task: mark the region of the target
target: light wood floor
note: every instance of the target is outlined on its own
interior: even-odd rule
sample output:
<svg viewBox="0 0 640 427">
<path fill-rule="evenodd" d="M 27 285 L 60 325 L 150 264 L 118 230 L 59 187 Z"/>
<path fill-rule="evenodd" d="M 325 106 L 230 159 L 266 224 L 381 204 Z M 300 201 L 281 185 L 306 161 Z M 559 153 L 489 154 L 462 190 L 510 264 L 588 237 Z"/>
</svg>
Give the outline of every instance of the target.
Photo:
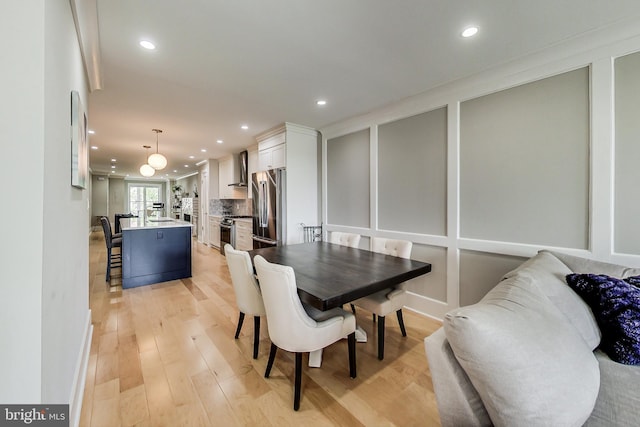
<svg viewBox="0 0 640 427">
<path fill-rule="evenodd" d="M 106 250 L 101 232 L 90 235 L 90 300 L 94 329 L 80 425 L 85 426 L 318 426 L 438 426 L 439 419 L 422 339 L 440 327 L 439 323 L 404 309 L 408 337 L 402 338 L 394 315 L 388 318 L 384 362 L 377 359 L 374 325 L 370 313 L 358 309 L 357 320 L 369 335 L 368 343 L 357 343 L 357 379 L 349 379 L 346 339 L 325 349 L 322 368 L 309 368 L 304 359 L 301 406 L 299 412 L 293 412 L 293 356 L 289 353 L 279 350 L 270 378 L 265 380 L 264 373 L 270 344 L 266 323 L 263 319 L 259 358 L 252 359 L 253 321 L 246 317 L 240 339 L 233 340 L 238 314 L 225 258 L 217 251 L 195 242 L 193 248 L 193 278 L 124 290 L 120 286 L 120 270 L 116 268 L 111 287 L 105 281 Z"/>
</svg>

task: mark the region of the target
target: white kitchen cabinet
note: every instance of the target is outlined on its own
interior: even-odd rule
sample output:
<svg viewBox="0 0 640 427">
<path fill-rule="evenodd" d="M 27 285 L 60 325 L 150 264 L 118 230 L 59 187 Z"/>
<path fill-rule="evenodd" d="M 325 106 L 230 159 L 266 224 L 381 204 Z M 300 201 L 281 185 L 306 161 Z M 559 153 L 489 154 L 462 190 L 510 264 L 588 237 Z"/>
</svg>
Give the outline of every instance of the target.
<svg viewBox="0 0 640 427">
<path fill-rule="evenodd" d="M 252 232 L 252 219 L 242 219 L 240 220 L 235 220 L 235 250 L 242 250 L 247 251 L 253 249 Z"/>
<path fill-rule="evenodd" d="M 224 157 L 218 161 L 218 177 L 219 175 L 218 184 L 218 197 L 221 199 L 247 199 L 247 189 L 240 187 L 229 187 L 229 185 L 237 182 L 236 174 L 237 160 L 237 154 L 230 156 Z"/>
<path fill-rule="evenodd" d="M 259 170 L 268 170 L 273 169 L 282 168 L 286 166 L 286 144 L 282 143 L 282 144 L 272 147 L 260 150 L 259 153 Z"/>
<path fill-rule="evenodd" d="M 260 170 L 259 167 L 259 157 L 258 153 L 259 153 L 257 145 L 248 148 L 248 173 L 247 182 L 248 180 L 247 198 L 250 199 L 252 198 L 252 194 L 251 185 L 252 174 Z"/>
<path fill-rule="evenodd" d="M 259 141 L 258 146 L 258 170 L 266 170 L 286 167 L 286 132 L 282 131 L 271 135 Z"/>
<path fill-rule="evenodd" d="M 221 216 L 209 216 L 209 246 L 220 248 L 220 226 Z"/>
<path fill-rule="evenodd" d="M 232 156 L 228 156 L 219 160 L 219 199 L 245 199 L 247 196 L 246 188 L 242 188 L 230 186 L 228 185 L 234 183 L 234 174 L 236 166 L 235 161 L 237 160 Z"/>
<path fill-rule="evenodd" d="M 285 123 L 257 136 L 259 170 L 264 170 L 276 168 L 286 168 L 285 182 L 286 194 L 286 211 L 284 216 L 286 220 L 285 228 L 287 244 L 303 243 L 303 231 L 300 224 L 315 225 L 319 224 L 318 211 L 319 202 L 318 185 L 318 134 L 316 130 L 307 127 L 289 123 Z"/>
</svg>

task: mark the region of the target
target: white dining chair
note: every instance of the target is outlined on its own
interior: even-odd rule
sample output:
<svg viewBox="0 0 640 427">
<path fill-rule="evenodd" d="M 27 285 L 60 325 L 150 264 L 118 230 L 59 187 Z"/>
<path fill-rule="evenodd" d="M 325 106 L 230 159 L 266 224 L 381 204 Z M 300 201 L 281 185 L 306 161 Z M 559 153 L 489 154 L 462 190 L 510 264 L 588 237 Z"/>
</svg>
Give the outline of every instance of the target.
<svg viewBox="0 0 640 427">
<path fill-rule="evenodd" d="M 354 248 L 358 248 L 361 237 L 359 234 L 352 233 L 338 232 L 331 232 L 329 240 L 330 244 L 331 243 L 337 244 Z"/>
<path fill-rule="evenodd" d="M 371 312 L 374 316 L 374 321 L 377 315 L 378 353 L 378 360 L 384 360 L 385 321 L 385 317 L 389 314 L 396 312 L 398 321 L 401 331 L 403 337 L 406 337 L 406 331 L 403 320 L 402 308 L 406 303 L 406 292 L 404 288 L 404 284 L 400 284 L 391 289 L 386 289 L 365 297 L 356 300 L 351 304 L 362 308 Z M 408 241 L 372 237 L 372 251 L 384 254 L 408 259 L 410 258 L 412 247 L 412 242 Z"/>
<path fill-rule="evenodd" d="M 346 337 L 348 341 L 349 367 L 351 379 L 356 377 L 355 329 L 356 325 L 354 315 L 339 308 L 324 311 L 314 310 L 306 311 L 298 296 L 294 271 L 292 267 L 270 263 L 259 255 L 253 258 L 260 284 L 265 308 L 270 339 L 272 343 L 265 373 L 265 379 L 269 377 L 278 348 L 295 353 L 294 410 L 298 411 L 300 404 L 302 357 L 302 353 L 315 351 L 326 347 Z"/>
<path fill-rule="evenodd" d="M 248 252 L 235 250 L 230 244 L 226 244 L 224 248 L 227 262 L 235 293 L 237 306 L 239 310 L 239 316 L 237 328 L 235 334 L 235 339 L 238 339 L 243 323 L 246 314 L 254 316 L 254 333 L 253 358 L 256 359 L 258 355 L 260 332 L 260 318 L 266 315 L 260 288 L 253 272 L 253 267 Z"/>
</svg>

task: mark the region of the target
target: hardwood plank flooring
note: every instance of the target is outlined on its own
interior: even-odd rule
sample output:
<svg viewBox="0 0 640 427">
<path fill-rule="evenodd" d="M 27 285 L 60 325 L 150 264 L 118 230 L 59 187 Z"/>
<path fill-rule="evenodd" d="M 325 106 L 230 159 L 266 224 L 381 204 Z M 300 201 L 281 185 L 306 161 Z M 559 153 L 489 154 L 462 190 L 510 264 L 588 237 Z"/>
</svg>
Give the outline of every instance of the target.
<svg viewBox="0 0 640 427">
<path fill-rule="evenodd" d="M 102 232 L 94 232 L 90 240 L 90 302 L 94 331 L 89 360 L 80 425 L 89 427 L 106 426 L 328 426 L 439 426 L 439 417 L 422 339 L 436 330 L 441 324 L 408 310 L 403 311 L 408 337 L 402 338 L 394 315 L 388 319 L 384 361 L 377 360 L 376 327 L 369 312 L 358 309 L 357 321 L 369 335 L 368 343 L 357 343 L 357 379 L 349 378 L 346 339 L 324 350 L 322 368 L 308 368 L 306 355 L 304 359 L 301 406 L 298 412 L 293 411 L 293 356 L 285 351 L 278 352 L 270 378 L 264 379 L 264 372 L 270 345 L 266 320 L 262 321 L 259 358 L 252 360 L 253 322 L 250 316 L 246 318 L 239 340 L 233 338 L 238 316 L 234 293 L 225 259 L 218 251 L 198 243 L 193 244 L 193 277 L 122 291 L 119 269 L 112 270 L 111 284 L 105 282 L 106 251 Z"/>
</svg>

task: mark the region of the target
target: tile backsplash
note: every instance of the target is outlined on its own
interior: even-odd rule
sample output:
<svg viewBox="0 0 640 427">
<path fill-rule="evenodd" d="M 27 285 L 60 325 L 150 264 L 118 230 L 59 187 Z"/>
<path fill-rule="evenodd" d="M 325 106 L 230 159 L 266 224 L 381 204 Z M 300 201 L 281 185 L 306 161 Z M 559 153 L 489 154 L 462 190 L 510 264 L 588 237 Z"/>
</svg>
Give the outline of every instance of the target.
<svg viewBox="0 0 640 427">
<path fill-rule="evenodd" d="M 251 215 L 251 204 L 249 199 L 209 199 L 209 215 Z"/>
</svg>

